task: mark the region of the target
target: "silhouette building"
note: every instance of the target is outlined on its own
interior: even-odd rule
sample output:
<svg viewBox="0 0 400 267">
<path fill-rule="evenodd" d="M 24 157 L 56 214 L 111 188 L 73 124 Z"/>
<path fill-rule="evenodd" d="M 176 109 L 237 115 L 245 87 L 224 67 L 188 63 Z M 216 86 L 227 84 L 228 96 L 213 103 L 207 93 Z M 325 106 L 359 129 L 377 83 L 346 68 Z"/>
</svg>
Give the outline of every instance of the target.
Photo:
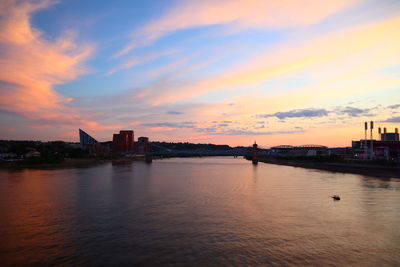
<svg viewBox="0 0 400 267">
<path fill-rule="evenodd" d="M 140 137 L 138 138 L 137 147 L 137 152 L 141 153 L 150 152 L 150 145 L 148 137 Z"/>
<path fill-rule="evenodd" d="M 82 148 L 86 146 L 86 145 L 90 145 L 98 143 L 99 142 L 84 131 L 81 129 L 79 129 L 80 144 Z"/>
<path fill-rule="evenodd" d="M 80 144 L 81 148 L 92 154 L 103 156 L 105 156 L 109 154 L 109 147 L 105 146 L 101 144 L 95 139 L 91 136 L 81 129 L 79 129 L 79 134 Z"/>
<path fill-rule="evenodd" d="M 116 153 L 133 152 L 134 148 L 134 132 L 131 130 L 121 130 L 119 134 L 113 134 L 113 142 L 112 144 L 113 152 Z"/>
<path fill-rule="evenodd" d="M 371 135 L 370 139 L 367 139 L 367 133 L 366 135 L 367 127 L 367 123 L 365 123 L 365 138 L 358 141 L 352 141 L 352 149 L 355 157 L 365 159 L 373 159 L 398 160 L 400 157 L 400 148 L 399 133 L 398 128 L 395 128 L 395 132 L 388 133 L 386 127 L 383 128 L 383 133 L 381 127 L 378 128 L 378 133 L 380 137 L 380 140 L 373 139 L 373 124 L 371 124 Z"/>
</svg>

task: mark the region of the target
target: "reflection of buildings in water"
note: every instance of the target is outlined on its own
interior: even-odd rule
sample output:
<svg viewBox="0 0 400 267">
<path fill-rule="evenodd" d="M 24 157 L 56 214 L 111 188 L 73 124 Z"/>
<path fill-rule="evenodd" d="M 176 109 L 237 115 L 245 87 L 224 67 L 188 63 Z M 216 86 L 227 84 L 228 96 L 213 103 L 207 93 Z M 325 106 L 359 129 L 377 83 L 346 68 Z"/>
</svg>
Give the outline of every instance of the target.
<svg viewBox="0 0 400 267">
<path fill-rule="evenodd" d="M 395 182 L 390 178 L 380 177 L 362 176 L 362 186 L 368 188 L 372 188 L 376 189 L 377 188 L 388 189 L 393 190 L 400 191 L 400 183 L 396 182 Z"/>
</svg>

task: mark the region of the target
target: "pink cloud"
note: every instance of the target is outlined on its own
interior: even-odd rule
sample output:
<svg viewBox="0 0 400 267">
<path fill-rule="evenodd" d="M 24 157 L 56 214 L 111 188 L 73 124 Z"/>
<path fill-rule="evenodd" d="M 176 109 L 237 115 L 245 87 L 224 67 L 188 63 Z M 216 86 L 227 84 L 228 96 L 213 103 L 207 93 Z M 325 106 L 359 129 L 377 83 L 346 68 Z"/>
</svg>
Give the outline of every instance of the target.
<svg viewBox="0 0 400 267">
<path fill-rule="evenodd" d="M 0 102 L 0 109 L 28 118 L 36 122 L 30 127 L 44 129 L 60 125 L 64 128 L 72 128 L 82 126 L 92 129 L 111 129 L 119 125 L 103 125 L 90 119 L 89 115 L 83 115 L 77 110 L 65 105 L 73 101 L 72 97 L 64 97 L 57 93 L 54 88 L 57 85 L 66 83 L 75 79 L 79 76 L 88 72 L 84 64 L 95 48 L 91 45 L 81 44 L 76 43 L 75 33 L 69 30 L 55 40 L 50 40 L 38 29 L 33 27 L 30 21 L 32 15 L 40 9 L 48 8 L 54 2 L 45 0 L 33 1 L 20 1 L 9 0 L 0 2 L 0 44 L 3 50 L 0 59 L 0 91 L 1 95 Z"/>
</svg>

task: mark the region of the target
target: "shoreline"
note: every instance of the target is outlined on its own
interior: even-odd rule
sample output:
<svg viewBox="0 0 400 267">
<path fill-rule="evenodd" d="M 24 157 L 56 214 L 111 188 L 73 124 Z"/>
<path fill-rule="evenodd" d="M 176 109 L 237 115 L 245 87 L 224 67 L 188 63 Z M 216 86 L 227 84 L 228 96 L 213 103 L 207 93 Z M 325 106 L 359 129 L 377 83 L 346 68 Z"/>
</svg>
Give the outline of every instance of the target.
<svg viewBox="0 0 400 267">
<path fill-rule="evenodd" d="M 335 172 L 357 174 L 368 176 L 386 178 L 400 178 L 400 167 L 395 167 L 363 164 L 349 163 L 332 163 L 295 161 L 286 160 L 268 159 L 259 159 L 259 162 L 280 165 L 312 169 L 322 170 L 326 171 Z"/>
<path fill-rule="evenodd" d="M 34 169 L 53 169 L 76 168 L 89 167 L 103 164 L 111 162 L 111 163 L 116 165 L 120 165 L 132 162 L 137 161 L 145 162 L 145 157 L 142 155 L 136 155 L 132 156 L 115 158 L 65 158 L 64 161 L 56 163 L 27 163 L 20 161 L 6 161 L 0 162 L 0 170 L 11 170 Z M 157 156 L 152 158 L 155 160 L 159 160 L 173 158 L 186 158 L 188 157 L 170 157 L 161 157 Z M 197 156 L 189 156 L 192 157 L 199 157 Z"/>
<path fill-rule="evenodd" d="M 35 169 L 59 169 L 76 168 L 80 168 L 96 166 L 111 162 L 111 163 L 116 164 L 124 164 L 128 162 L 139 161 L 144 161 L 144 159 L 132 157 L 127 158 L 102 159 L 94 158 L 83 158 L 79 159 L 67 158 L 62 162 L 58 163 L 46 163 L 34 164 L 24 163 L 19 161 L 5 162 L 0 162 L 0 170 L 12 170 Z"/>
<path fill-rule="evenodd" d="M 24 163 L 19 161 L 3 162 L 0 163 L 0 169 L 7 170 L 12 170 L 33 169 L 55 169 L 72 168 L 76 168 L 93 166 L 100 165 L 113 160 L 109 159 L 100 159 L 92 158 L 78 159 L 66 158 L 63 162 L 55 163 L 44 163 L 34 164 Z"/>
<path fill-rule="evenodd" d="M 292 160 L 275 159 L 267 158 L 261 158 L 258 162 L 279 165 L 320 170 L 332 172 L 347 173 L 384 178 L 400 178 L 400 168 L 387 166 L 351 163 L 327 162 L 298 161 Z M 7 170 L 38 169 L 53 169 L 76 168 L 90 167 L 104 164 L 110 162 L 114 164 L 124 164 L 135 161 L 144 161 L 144 159 L 137 157 L 129 157 L 125 158 L 104 159 L 92 158 L 85 158 L 78 159 L 66 158 L 63 162 L 57 163 L 30 164 L 22 163 L 17 161 L 11 162 L 0 162 L 0 169 Z M 162 158 L 155 158 L 155 160 L 160 159 L 164 159 Z"/>
</svg>

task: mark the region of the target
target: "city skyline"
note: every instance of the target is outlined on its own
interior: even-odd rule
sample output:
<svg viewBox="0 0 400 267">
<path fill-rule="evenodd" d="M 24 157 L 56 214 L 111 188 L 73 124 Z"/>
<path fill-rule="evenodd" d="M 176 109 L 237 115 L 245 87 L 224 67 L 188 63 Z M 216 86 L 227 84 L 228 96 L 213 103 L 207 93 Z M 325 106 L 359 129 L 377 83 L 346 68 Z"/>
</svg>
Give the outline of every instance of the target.
<svg viewBox="0 0 400 267">
<path fill-rule="evenodd" d="M 75 141 L 79 139 L 77 128 L 81 128 L 95 135 L 98 141 L 110 141 L 114 132 L 120 129 L 132 129 L 154 140 L 162 141 L 227 144 L 232 146 L 252 144 L 255 139 L 260 146 L 316 144 L 331 146 L 349 146 L 352 139 L 358 140 L 364 137 L 363 121 L 375 121 L 377 127 L 386 127 L 390 133 L 400 124 L 400 3 L 396 1 L 285 1 L 281 2 L 257 0 L 251 1 L 226 0 L 220 1 L 121 1 L 113 5 L 105 1 L 20 1 L 8 0 L 0 2 L 0 121 L 0 139 L 19 139 Z"/>
</svg>

